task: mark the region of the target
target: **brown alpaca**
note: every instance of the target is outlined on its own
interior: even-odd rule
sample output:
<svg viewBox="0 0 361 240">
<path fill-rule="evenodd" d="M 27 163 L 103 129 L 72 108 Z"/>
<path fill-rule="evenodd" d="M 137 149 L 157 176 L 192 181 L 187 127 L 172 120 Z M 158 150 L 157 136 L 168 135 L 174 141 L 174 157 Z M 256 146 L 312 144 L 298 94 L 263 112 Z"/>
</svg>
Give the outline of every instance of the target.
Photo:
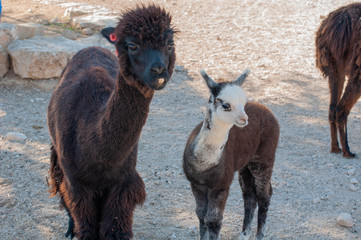
<svg viewBox="0 0 361 240">
<path fill-rule="evenodd" d="M 357 101 L 361 94 L 361 19 L 361 3 L 355 3 L 340 8 L 330 13 L 322 22 L 316 34 L 316 65 L 322 72 L 324 76 L 328 78 L 330 93 L 329 118 L 331 137 L 331 153 L 341 153 L 339 146 L 337 136 L 337 128 L 338 130 L 342 148 L 343 156 L 349 158 L 354 158 L 355 154 L 350 151 L 347 136 L 347 118 L 353 106 Z M 345 76 L 349 77 L 344 93 L 343 90 L 345 80 Z"/>
<path fill-rule="evenodd" d="M 52 143 L 51 152 L 50 185 L 52 195 L 59 194 L 62 206 L 67 210 L 70 218 L 67 236 L 83 239 L 130 239 L 134 236 L 132 230 L 133 212 L 136 206 L 143 203 L 146 196 L 144 184 L 136 169 L 138 142 L 142 128 L 146 121 L 154 91 L 164 88 L 172 74 L 175 61 L 175 52 L 173 40 L 174 30 L 171 25 L 171 16 L 158 6 L 142 6 L 124 13 L 117 26 L 109 31 L 102 31 L 103 34 L 114 32 L 111 38 L 116 47 L 118 58 L 105 48 L 93 47 L 82 50 L 76 54 L 63 71 L 60 81 L 53 94 L 48 107 L 48 125 Z"/>
<path fill-rule="evenodd" d="M 246 240 L 251 236 L 251 224 L 256 207 L 258 204 L 258 218 L 257 239 L 263 239 L 265 232 L 265 223 L 272 193 L 271 178 L 279 136 L 279 124 L 269 108 L 257 102 L 247 102 L 247 97 L 240 87 L 248 74 L 247 70 L 238 78 L 232 82 L 215 83 L 204 71 L 202 74 L 207 83 L 211 93 L 204 121 L 195 127 L 189 137 L 183 154 L 183 168 L 186 175 L 191 184 L 192 191 L 196 201 L 196 213 L 199 219 L 200 240 L 219 240 L 224 208 L 228 197 L 230 186 L 233 180 L 235 171 L 239 171 L 239 181 L 243 193 L 245 214 L 242 233 L 239 239 Z"/>
</svg>

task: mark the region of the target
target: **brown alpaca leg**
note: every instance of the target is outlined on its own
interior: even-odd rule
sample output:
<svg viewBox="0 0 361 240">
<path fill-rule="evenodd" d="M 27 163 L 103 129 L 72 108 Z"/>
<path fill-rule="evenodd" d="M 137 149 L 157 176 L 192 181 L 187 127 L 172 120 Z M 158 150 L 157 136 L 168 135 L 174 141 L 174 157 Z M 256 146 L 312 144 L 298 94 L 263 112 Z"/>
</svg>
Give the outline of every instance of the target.
<svg viewBox="0 0 361 240">
<path fill-rule="evenodd" d="M 228 197 L 229 192 L 229 188 L 225 189 L 219 190 L 210 190 L 208 193 L 208 201 L 207 212 L 204 219 L 205 225 L 207 226 L 207 230 L 203 240 L 219 240 L 220 238 L 220 232 L 222 224 L 224 208 Z"/>
<path fill-rule="evenodd" d="M 96 207 L 96 201 L 93 195 L 94 191 L 87 191 L 84 188 L 80 187 L 73 183 L 71 188 L 74 192 L 69 192 L 69 188 L 64 181 L 60 187 L 61 194 L 63 197 L 64 203 L 73 218 L 75 227 L 75 235 L 78 240 L 95 240 L 99 239 L 98 234 L 98 227 L 99 215 L 98 211 Z"/>
<path fill-rule="evenodd" d="M 265 166 L 264 164 L 257 162 L 259 163 L 250 163 L 249 168 L 251 172 L 255 179 L 255 186 L 257 199 L 258 209 L 258 217 L 257 232 L 256 236 L 257 240 L 263 239 L 265 234 L 265 229 L 267 214 L 272 194 L 271 178 L 272 172 L 272 167 Z"/>
<path fill-rule="evenodd" d="M 340 100 L 345 80 L 345 75 L 336 73 L 332 70 L 329 75 L 329 83 L 330 95 L 329 116 L 330 131 L 331 139 L 331 150 L 329 150 L 333 153 L 339 153 L 342 151 L 340 150 L 338 141 L 337 136 L 336 112 L 336 108 L 339 101 Z"/>
<path fill-rule="evenodd" d="M 355 154 L 351 153 L 348 143 L 347 134 L 347 118 L 353 106 L 359 98 L 361 94 L 361 81 L 358 76 L 356 78 L 350 79 L 347 85 L 344 93 L 340 101 L 337 106 L 336 112 L 337 124 L 340 136 L 340 140 L 344 157 L 349 158 L 354 158 Z"/>
<path fill-rule="evenodd" d="M 193 184 L 191 184 L 192 191 L 196 202 L 196 213 L 199 220 L 199 226 L 200 238 L 201 240 L 203 239 L 206 232 L 207 228 L 204 221 L 205 216 L 207 212 L 208 199 L 207 194 L 207 189 L 206 187 Z"/>
<path fill-rule="evenodd" d="M 253 176 L 247 167 L 246 167 L 239 172 L 239 181 L 242 191 L 243 198 L 244 202 L 244 217 L 243 224 L 242 233 L 239 239 L 241 240 L 245 240 L 249 239 L 252 233 L 251 226 L 252 226 L 252 222 L 254 215 L 254 210 L 255 212 L 257 202 L 256 201 L 255 180 Z"/>
<path fill-rule="evenodd" d="M 144 201 L 146 196 L 144 183 L 141 178 L 137 172 L 136 172 L 127 177 L 124 183 L 115 183 L 109 190 L 107 198 L 104 203 L 100 225 L 100 239 L 105 240 L 127 240 L 132 239 L 133 235 L 132 229 L 133 217 L 133 212 L 137 204 L 142 204 Z"/>
</svg>

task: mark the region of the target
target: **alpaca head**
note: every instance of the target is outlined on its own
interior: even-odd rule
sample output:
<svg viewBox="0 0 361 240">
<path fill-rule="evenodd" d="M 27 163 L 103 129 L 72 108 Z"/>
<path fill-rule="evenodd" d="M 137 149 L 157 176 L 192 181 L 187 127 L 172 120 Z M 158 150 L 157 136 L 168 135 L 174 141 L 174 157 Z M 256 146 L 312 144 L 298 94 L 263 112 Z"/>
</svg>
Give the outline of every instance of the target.
<svg viewBox="0 0 361 240">
<path fill-rule="evenodd" d="M 124 13 L 116 28 L 107 28 L 102 30 L 102 35 L 108 39 L 111 43 L 115 44 L 120 65 L 120 73 L 128 84 L 133 85 L 139 88 L 146 87 L 151 90 L 159 90 L 165 87 L 166 83 L 169 81 L 172 74 L 175 62 L 175 50 L 173 38 L 175 31 L 171 25 L 171 16 L 163 9 L 155 5 L 145 6 L 142 5 L 133 10 L 130 10 Z"/>
<path fill-rule="evenodd" d="M 210 89 L 211 95 L 209 99 L 208 109 L 210 120 L 213 121 L 217 119 L 228 125 L 235 125 L 239 127 L 245 127 L 248 123 L 248 117 L 245 112 L 244 108 L 247 102 L 247 97 L 241 86 L 245 80 L 251 70 L 246 69 L 238 78 L 231 82 L 224 82 L 218 83 L 208 76 L 204 70 L 201 70 L 201 74 L 205 80 L 209 89 Z"/>
</svg>

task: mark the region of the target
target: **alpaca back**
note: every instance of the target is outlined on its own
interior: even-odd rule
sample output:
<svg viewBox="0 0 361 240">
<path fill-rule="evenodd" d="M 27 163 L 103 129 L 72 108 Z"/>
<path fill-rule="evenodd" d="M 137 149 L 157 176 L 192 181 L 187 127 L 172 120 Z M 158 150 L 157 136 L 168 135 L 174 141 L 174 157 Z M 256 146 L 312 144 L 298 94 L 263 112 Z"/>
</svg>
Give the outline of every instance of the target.
<svg viewBox="0 0 361 240">
<path fill-rule="evenodd" d="M 316 34 L 316 66 L 322 71 L 325 76 L 328 76 L 329 67 L 337 68 L 341 70 L 346 68 L 346 74 L 348 75 L 351 70 L 349 64 L 354 58 L 360 55 L 359 47 L 355 46 L 360 39 L 360 35 L 361 25 L 359 19 L 361 16 L 361 3 L 355 3 L 340 8 L 330 13 L 322 22 Z"/>
<path fill-rule="evenodd" d="M 231 152 L 226 158 L 232 159 L 234 171 L 236 171 L 244 167 L 250 162 L 258 160 L 263 162 L 265 166 L 272 167 L 274 163 L 276 150 L 278 143 L 280 131 L 279 125 L 277 120 L 269 108 L 262 104 L 254 101 L 248 101 L 245 107 L 245 111 L 248 116 L 249 122 L 247 126 L 243 128 L 236 127 L 234 126 L 230 131 L 229 137 L 225 147 L 225 152 Z M 261 156 L 264 158 L 261 160 Z"/>
</svg>

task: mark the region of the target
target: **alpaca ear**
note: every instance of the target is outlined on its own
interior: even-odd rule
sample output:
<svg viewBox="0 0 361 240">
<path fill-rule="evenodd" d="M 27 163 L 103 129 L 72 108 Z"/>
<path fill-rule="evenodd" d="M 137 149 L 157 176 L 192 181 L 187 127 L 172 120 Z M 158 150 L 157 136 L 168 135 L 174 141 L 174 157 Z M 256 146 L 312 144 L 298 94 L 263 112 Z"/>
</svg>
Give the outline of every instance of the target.
<svg viewBox="0 0 361 240">
<path fill-rule="evenodd" d="M 237 79 L 232 82 L 236 84 L 238 84 L 236 85 L 242 86 L 242 85 L 249 74 L 251 70 L 248 68 L 246 68 L 240 76 L 236 78 Z"/>
<path fill-rule="evenodd" d="M 117 41 L 115 33 L 114 34 L 115 28 L 113 27 L 108 27 L 101 30 L 101 32 L 102 36 L 108 40 L 111 44 L 115 44 Z"/>
<path fill-rule="evenodd" d="M 218 83 L 213 80 L 213 79 L 208 76 L 204 69 L 202 69 L 201 68 L 200 73 L 206 82 L 207 85 L 209 89 L 216 89 L 214 88 L 218 87 Z"/>
</svg>

